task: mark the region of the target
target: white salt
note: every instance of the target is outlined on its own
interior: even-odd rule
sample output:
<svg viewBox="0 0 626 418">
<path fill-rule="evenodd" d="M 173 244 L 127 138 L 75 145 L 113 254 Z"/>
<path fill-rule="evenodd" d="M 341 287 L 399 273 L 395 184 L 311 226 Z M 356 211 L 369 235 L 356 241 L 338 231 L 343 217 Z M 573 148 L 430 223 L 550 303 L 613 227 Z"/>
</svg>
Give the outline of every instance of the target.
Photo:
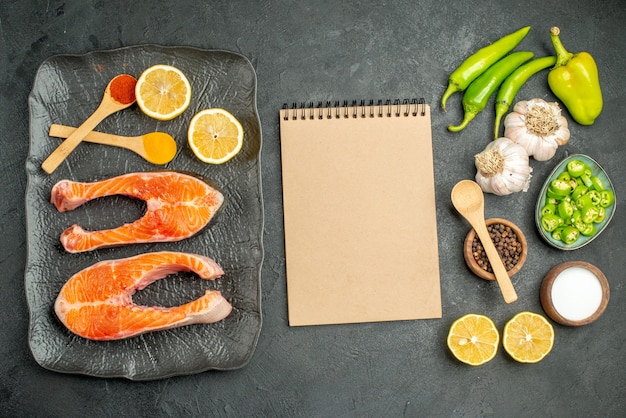
<svg viewBox="0 0 626 418">
<path fill-rule="evenodd" d="M 553 283 L 551 293 L 552 302 L 555 309 L 561 316 L 569 320 L 576 321 L 584 320 L 594 314 L 598 309 L 602 302 L 603 289 L 599 280 L 594 273 L 584 268 L 578 267 L 570 267 L 559 273 Z"/>
</svg>

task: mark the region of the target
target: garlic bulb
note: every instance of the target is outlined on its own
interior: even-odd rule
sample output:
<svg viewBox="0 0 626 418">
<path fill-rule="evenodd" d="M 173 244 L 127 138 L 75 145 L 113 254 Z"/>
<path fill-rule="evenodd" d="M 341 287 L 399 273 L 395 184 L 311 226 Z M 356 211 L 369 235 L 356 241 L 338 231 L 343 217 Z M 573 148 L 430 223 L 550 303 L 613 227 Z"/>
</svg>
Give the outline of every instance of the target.
<svg viewBox="0 0 626 418">
<path fill-rule="evenodd" d="M 475 156 L 475 165 L 477 169 L 476 181 L 484 192 L 491 193 L 502 196 L 521 191 L 527 191 L 530 185 L 530 181 L 532 169 L 529 164 L 529 157 L 525 149 L 520 145 L 505 137 L 500 137 L 494 141 L 490 142 L 483 151 Z"/>
<path fill-rule="evenodd" d="M 558 147 L 567 143 L 570 137 L 567 119 L 561 115 L 561 110 L 557 102 L 549 103 L 542 99 L 537 98 L 516 103 L 512 112 L 507 115 L 504 121 L 504 136 L 521 145 L 527 151 L 528 155 L 539 161 L 546 161 L 554 156 Z"/>
</svg>

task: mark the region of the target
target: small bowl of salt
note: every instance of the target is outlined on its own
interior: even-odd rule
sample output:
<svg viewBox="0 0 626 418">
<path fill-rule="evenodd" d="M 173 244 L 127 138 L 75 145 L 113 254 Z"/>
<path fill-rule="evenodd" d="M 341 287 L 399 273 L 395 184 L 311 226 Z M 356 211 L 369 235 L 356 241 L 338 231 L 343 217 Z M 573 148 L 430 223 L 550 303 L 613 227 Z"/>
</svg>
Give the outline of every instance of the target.
<svg viewBox="0 0 626 418">
<path fill-rule="evenodd" d="M 544 278 L 540 290 L 540 297 L 542 306 L 547 315 L 557 323 L 568 326 L 579 326 L 586 325 L 596 320 L 604 313 L 609 301 L 610 293 L 608 281 L 602 271 L 592 264 L 581 261 L 573 261 L 560 264 L 552 268 Z"/>
</svg>

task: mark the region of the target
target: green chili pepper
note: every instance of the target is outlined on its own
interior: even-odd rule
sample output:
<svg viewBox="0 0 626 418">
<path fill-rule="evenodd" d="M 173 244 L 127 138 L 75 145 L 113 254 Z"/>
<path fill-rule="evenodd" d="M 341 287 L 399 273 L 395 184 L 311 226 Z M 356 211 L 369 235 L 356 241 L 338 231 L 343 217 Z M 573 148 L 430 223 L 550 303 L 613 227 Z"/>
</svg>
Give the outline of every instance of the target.
<svg viewBox="0 0 626 418">
<path fill-rule="evenodd" d="M 579 230 L 572 226 L 568 226 L 563 230 L 561 240 L 566 244 L 571 244 L 575 242 L 578 238 L 579 236 Z"/>
<path fill-rule="evenodd" d="M 514 52 L 499 61 L 488 69 L 475 80 L 470 85 L 465 92 L 462 100 L 464 111 L 464 118 L 461 124 L 457 126 L 448 126 L 448 130 L 452 132 L 458 132 L 465 128 L 470 121 L 480 112 L 485 108 L 488 101 L 491 96 L 506 77 L 524 62 L 532 58 L 534 54 L 532 52 L 524 51 L 522 52 Z"/>
<path fill-rule="evenodd" d="M 574 120 L 583 125 L 591 125 L 600 114 L 603 106 L 602 92 L 599 81 L 597 66 L 592 56 L 588 52 L 571 53 L 566 50 L 559 37 L 560 30 L 557 26 L 550 29 L 550 34 L 557 56 L 557 63 L 548 75 L 548 84 L 552 91 L 563 103 Z"/>
<path fill-rule="evenodd" d="M 506 114 L 512 104 L 517 93 L 527 80 L 535 74 L 543 70 L 554 66 L 556 62 L 556 56 L 548 56 L 546 57 L 538 58 L 520 66 L 503 81 L 498 91 L 495 101 L 496 118 L 495 121 L 494 137 L 496 140 L 499 136 L 501 118 Z"/>
<path fill-rule="evenodd" d="M 600 207 L 606 208 L 610 206 L 614 203 L 615 199 L 614 193 L 610 190 L 606 189 L 600 192 L 600 199 L 598 203 Z"/>
<path fill-rule="evenodd" d="M 541 224 L 543 229 L 548 232 L 552 232 L 553 231 L 563 223 L 563 220 L 558 215 L 554 214 L 546 214 L 541 217 Z"/>
<path fill-rule="evenodd" d="M 577 160 L 572 160 L 567 163 L 567 171 L 570 175 L 572 177 L 579 177 L 584 174 L 584 173 L 586 169 L 587 171 L 588 167 L 583 161 Z"/>
<path fill-rule="evenodd" d="M 517 31 L 505 36 L 493 43 L 480 49 L 469 57 L 450 75 L 448 87 L 443 96 L 441 105 L 445 112 L 447 99 L 454 93 L 460 91 L 464 91 L 474 80 L 518 45 L 527 34 L 531 26 L 526 26 Z"/>
</svg>

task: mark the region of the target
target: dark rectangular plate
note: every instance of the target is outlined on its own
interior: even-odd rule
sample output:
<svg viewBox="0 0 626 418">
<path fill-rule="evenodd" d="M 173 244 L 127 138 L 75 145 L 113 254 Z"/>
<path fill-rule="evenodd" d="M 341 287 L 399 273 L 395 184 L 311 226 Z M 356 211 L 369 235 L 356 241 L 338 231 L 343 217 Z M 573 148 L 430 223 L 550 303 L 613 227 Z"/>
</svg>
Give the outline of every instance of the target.
<svg viewBox="0 0 626 418">
<path fill-rule="evenodd" d="M 261 328 L 260 275 L 262 261 L 263 208 L 260 173 L 261 128 L 256 108 L 256 77 L 253 67 L 245 57 L 228 51 L 143 45 L 79 55 L 64 55 L 49 57 L 38 69 L 29 99 L 30 119 L 30 151 L 26 163 L 28 180 L 26 196 L 28 253 L 25 277 L 25 289 L 30 312 L 29 343 L 33 356 L 40 365 L 54 371 L 105 377 L 123 377 L 135 380 L 153 379 L 214 369 L 227 370 L 244 366 L 252 357 Z M 185 273 L 170 276 L 151 285 L 136 294 L 134 302 L 148 305 L 172 306 L 198 298 L 208 288 L 218 289 L 233 306 L 233 312 L 224 320 L 210 325 L 192 325 L 170 330 L 148 333 L 124 340 L 104 342 L 88 340 L 74 335 L 61 324 L 54 313 L 53 304 L 63 284 L 75 273 L 99 261 L 122 258 L 142 253 L 163 250 L 196 253 L 213 258 L 226 271 L 222 278 L 210 283 Z M 75 222 L 87 229 L 112 228 L 140 217 L 145 205 L 132 199 L 116 196 L 93 200 L 70 212 L 59 213 L 50 202 L 50 190 L 58 180 L 94 181 L 126 173 L 156 169 L 178 170 L 197 174 L 208 179 L 225 194 L 225 205 L 208 226 L 195 236 L 179 242 L 143 244 L 97 250 L 80 254 L 68 254 L 59 243 L 59 234 Z M 62 140 L 47 136 L 51 123 L 78 126 L 97 108 L 107 84 L 116 74 L 125 73 L 138 77 L 144 69 L 156 64 L 174 65 L 185 73 L 192 87 L 191 105 L 183 114 L 170 121 L 158 121 L 145 116 L 136 105 L 108 117 L 95 130 L 132 136 L 155 131 L 165 131 L 175 138 L 178 148 L 176 157 L 165 166 L 154 166 L 128 150 L 83 142 L 54 173 L 48 175 L 39 166 Z M 198 160 L 187 145 L 187 130 L 191 119 L 199 110 L 216 107 L 226 109 L 240 121 L 245 131 L 243 148 L 232 160 L 220 165 L 208 165 Z"/>
</svg>

